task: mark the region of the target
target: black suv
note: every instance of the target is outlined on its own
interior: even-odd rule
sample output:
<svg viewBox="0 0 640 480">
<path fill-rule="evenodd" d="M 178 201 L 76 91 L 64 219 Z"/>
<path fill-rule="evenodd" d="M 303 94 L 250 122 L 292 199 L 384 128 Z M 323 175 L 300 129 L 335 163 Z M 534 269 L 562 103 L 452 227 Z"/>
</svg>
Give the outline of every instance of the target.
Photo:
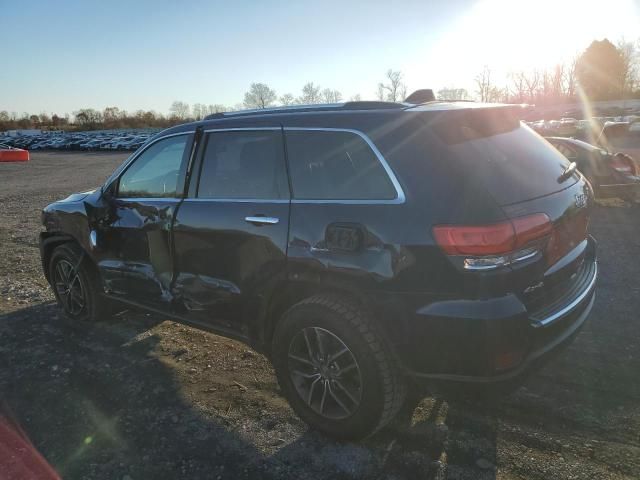
<svg viewBox="0 0 640 480">
<path fill-rule="evenodd" d="M 44 209 L 41 248 L 44 271 L 67 315 L 74 319 L 99 319 L 121 306 L 135 306 L 242 341 L 264 353 L 272 360 L 283 392 L 300 418 L 334 438 L 353 439 L 370 435 L 392 419 L 403 402 L 408 383 L 449 384 L 503 384 L 527 372 L 541 357 L 572 339 L 592 308 L 597 271 L 594 240 L 586 233 L 594 193 L 582 175 L 556 149 L 518 120 L 520 114 L 514 106 L 434 102 L 419 104 L 368 102 L 219 114 L 161 132 L 139 149 L 97 190 L 73 195 Z"/>
</svg>

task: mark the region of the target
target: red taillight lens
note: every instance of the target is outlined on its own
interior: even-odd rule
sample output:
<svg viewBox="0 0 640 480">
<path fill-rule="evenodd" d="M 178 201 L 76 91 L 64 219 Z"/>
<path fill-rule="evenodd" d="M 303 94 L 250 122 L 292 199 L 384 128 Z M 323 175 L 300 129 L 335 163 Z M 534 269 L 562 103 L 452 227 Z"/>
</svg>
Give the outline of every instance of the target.
<svg viewBox="0 0 640 480">
<path fill-rule="evenodd" d="M 515 232 L 512 224 L 508 222 L 494 224 L 483 226 L 466 226 L 444 225 L 434 227 L 433 231 L 435 239 L 439 246 L 449 255 L 492 255 L 506 253 L 513 250 L 515 243 Z"/>
<path fill-rule="evenodd" d="M 514 226 L 516 237 L 516 243 L 515 248 L 519 248 L 548 235 L 552 233 L 552 224 L 549 218 L 546 214 L 541 213 L 522 217 L 513 218 L 512 222 Z"/>
<path fill-rule="evenodd" d="M 617 154 L 612 157 L 610 163 L 611 167 L 620 173 L 627 175 L 637 175 L 635 164 L 631 158 L 626 155 L 621 154 Z"/>
<path fill-rule="evenodd" d="M 541 213 L 515 218 L 508 222 L 480 226 L 440 225 L 433 228 L 434 239 L 447 255 L 479 257 L 494 257 L 481 264 L 481 269 L 489 269 L 495 259 L 495 266 L 501 266 L 521 258 L 519 254 L 523 248 L 550 235 L 553 228 L 549 218 L 546 214 Z M 527 254 L 529 250 L 535 253 L 536 249 L 527 249 Z M 475 262 L 468 262 L 464 265 L 471 265 Z"/>
</svg>

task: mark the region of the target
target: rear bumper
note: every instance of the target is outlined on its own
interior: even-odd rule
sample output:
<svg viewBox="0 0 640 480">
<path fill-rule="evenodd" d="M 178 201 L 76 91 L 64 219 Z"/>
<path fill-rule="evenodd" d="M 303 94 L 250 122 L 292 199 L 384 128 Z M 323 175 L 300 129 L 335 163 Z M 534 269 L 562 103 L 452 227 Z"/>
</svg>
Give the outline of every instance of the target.
<svg viewBox="0 0 640 480">
<path fill-rule="evenodd" d="M 549 356 L 570 344 L 586 321 L 594 303 L 598 272 L 595 254 L 595 243 L 591 242 L 590 254 L 585 260 L 581 275 L 565 295 L 535 312 L 529 312 L 517 296 L 512 294 L 497 298 L 480 300 L 456 300 L 432 303 L 417 310 L 412 316 L 408 329 L 413 335 L 400 356 L 407 375 L 423 382 L 470 383 L 482 384 L 508 382 L 527 374 Z"/>
</svg>

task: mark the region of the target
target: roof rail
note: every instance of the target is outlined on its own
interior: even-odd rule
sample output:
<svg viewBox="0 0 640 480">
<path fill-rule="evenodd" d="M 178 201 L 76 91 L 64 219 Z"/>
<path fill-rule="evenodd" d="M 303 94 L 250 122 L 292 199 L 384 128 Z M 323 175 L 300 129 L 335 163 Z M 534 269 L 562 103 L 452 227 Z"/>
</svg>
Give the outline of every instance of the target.
<svg viewBox="0 0 640 480">
<path fill-rule="evenodd" d="M 326 111 L 362 110 L 385 109 L 400 109 L 408 107 L 402 103 L 379 101 L 350 101 L 343 103 L 301 105 L 285 106 L 257 109 L 244 110 L 228 112 L 222 112 L 211 114 L 205 117 L 204 120 L 216 119 L 240 116 L 261 115 L 289 113 L 294 113 Z"/>
<path fill-rule="evenodd" d="M 343 104 L 343 108 L 347 110 L 358 110 L 381 109 L 401 109 L 407 107 L 407 105 L 403 103 L 384 101 L 350 101 Z"/>
</svg>

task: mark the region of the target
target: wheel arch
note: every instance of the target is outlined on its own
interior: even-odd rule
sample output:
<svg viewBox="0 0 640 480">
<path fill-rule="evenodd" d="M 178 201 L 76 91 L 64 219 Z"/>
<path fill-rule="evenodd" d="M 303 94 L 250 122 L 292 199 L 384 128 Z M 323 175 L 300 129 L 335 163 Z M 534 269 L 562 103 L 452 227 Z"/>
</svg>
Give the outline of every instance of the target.
<svg viewBox="0 0 640 480">
<path fill-rule="evenodd" d="M 269 356 L 271 349 L 271 344 L 276 327 L 286 311 L 298 303 L 313 296 L 322 295 L 330 295 L 344 299 L 366 310 L 372 314 L 372 320 L 380 327 L 382 331 L 390 335 L 389 339 L 394 343 L 398 332 L 393 333 L 389 323 L 383 319 L 375 306 L 376 302 L 374 294 L 361 291 L 346 284 L 327 282 L 319 283 L 308 281 L 283 282 L 269 302 L 260 331 L 254 331 L 251 336 L 257 343 L 256 348 Z"/>
<path fill-rule="evenodd" d="M 97 273 L 97 268 L 92 257 L 83 246 L 81 242 L 76 239 L 72 235 L 60 232 L 42 232 L 40 235 L 40 240 L 41 260 L 44 274 L 46 279 L 50 284 L 49 271 L 49 266 L 52 254 L 56 248 L 64 244 L 71 244 L 78 248 L 82 253 L 84 258 L 89 259 L 90 263 Z"/>
</svg>

